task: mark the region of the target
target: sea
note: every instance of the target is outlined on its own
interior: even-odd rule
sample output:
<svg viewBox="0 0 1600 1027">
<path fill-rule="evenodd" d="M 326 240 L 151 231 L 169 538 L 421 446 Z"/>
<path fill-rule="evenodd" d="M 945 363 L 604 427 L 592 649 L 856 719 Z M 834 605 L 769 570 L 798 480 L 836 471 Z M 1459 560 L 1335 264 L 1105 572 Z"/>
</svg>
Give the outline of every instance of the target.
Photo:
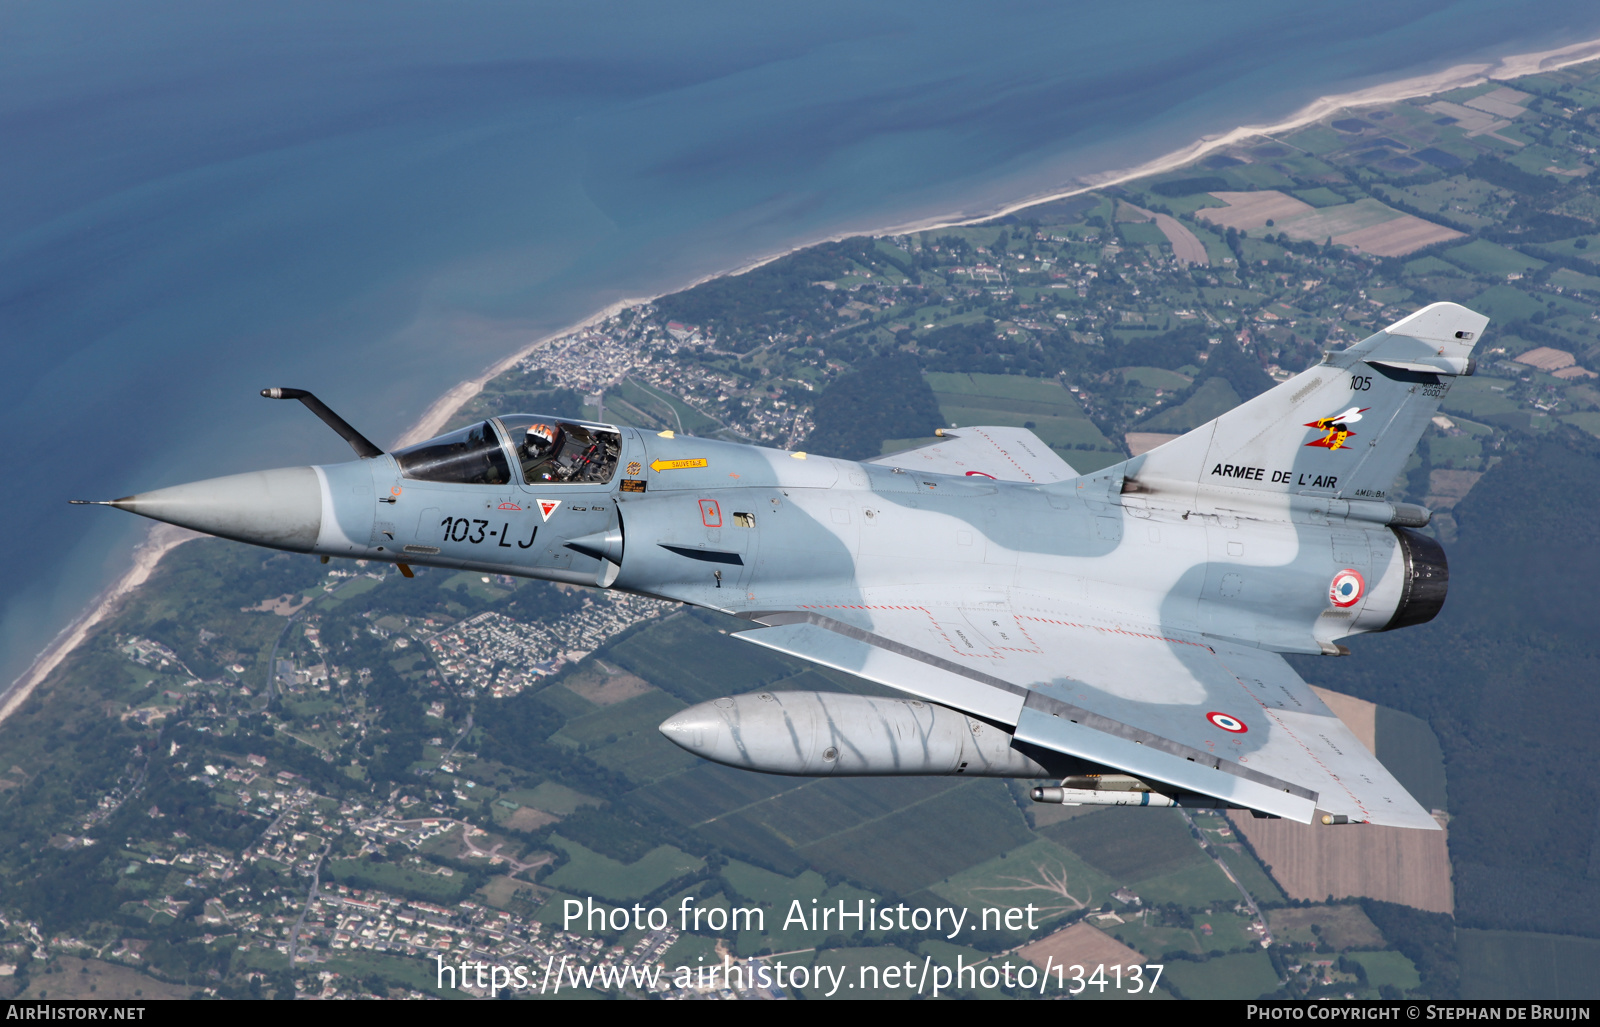
<svg viewBox="0 0 1600 1027">
<path fill-rule="evenodd" d="M 126 568 L 149 523 L 108 508 L 67 506 L 68 498 L 110 498 L 184 481 L 265 467 L 351 459 L 349 449 L 298 405 L 259 399 L 265 386 L 310 388 L 381 445 L 394 440 L 442 393 L 523 346 L 621 299 L 653 296 L 816 240 L 946 215 L 978 214 L 1168 153 L 1202 136 L 1283 118 L 1320 96 L 1600 37 L 1600 7 L 1591 0 L 1301 0 L 1127 0 L 1114 4 L 1066 0 L 763 0 L 326 0 L 239 4 L 202 0 L 0 2 L 0 356 L 0 690 Z"/>
</svg>

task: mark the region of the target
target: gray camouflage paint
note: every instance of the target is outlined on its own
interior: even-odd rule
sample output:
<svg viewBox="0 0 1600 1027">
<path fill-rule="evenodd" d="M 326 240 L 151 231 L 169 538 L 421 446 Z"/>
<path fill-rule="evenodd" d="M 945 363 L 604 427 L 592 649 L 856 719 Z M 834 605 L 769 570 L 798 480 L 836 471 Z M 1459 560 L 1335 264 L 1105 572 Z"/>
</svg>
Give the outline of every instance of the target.
<svg viewBox="0 0 1600 1027">
<path fill-rule="evenodd" d="M 1246 789 L 1258 786 L 1315 800 L 1317 793 L 1245 766 L 1275 736 L 1256 709 L 1223 711 L 1249 724 L 1246 731 L 1196 730 L 1196 711 L 1211 703 L 1205 682 L 1220 675 L 1260 686 L 1263 709 L 1326 708 L 1265 672 L 1252 679 L 1247 650 L 1283 653 L 1337 653 L 1336 639 L 1389 625 L 1403 594 L 1404 562 L 1391 524 L 1408 517 L 1386 495 L 1456 374 L 1470 372 L 1470 354 L 1488 319 L 1453 304 L 1435 304 L 1319 364 L 1188 435 L 1103 471 L 1043 484 L 916 470 L 910 454 L 864 463 L 624 428 L 617 476 L 607 485 L 456 485 L 407 480 L 391 456 L 313 467 L 322 495 L 317 517 L 255 537 L 230 522 L 217 531 L 191 519 L 179 523 L 275 548 L 511 574 L 627 590 L 715 609 L 766 625 L 743 637 L 956 706 L 1050 747 L 1073 751 L 1062 732 L 1097 723 L 1127 743 L 1186 760 L 1224 766 Z M 163 520 L 188 497 L 235 479 L 218 479 L 116 501 L 119 506 Z M 1099 658 L 1087 642 L 1108 631 L 1147 640 L 1135 666 L 1085 668 Z M 1330 600 L 1330 583 L 1345 568 L 1359 572 L 1366 584 L 1358 602 L 1340 610 Z M 1340 446 L 1318 445 L 1336 432 L 1307 424 L 1352 410 Z M 1051 655 L 1031 641 L 1046 625 L 1062 648 Z M 1004 680 L 984 669 L 1010 658 Z M 1240 792 L 1234 798 L 1260 807 L 1261 794 Z M 621 491 L 626 479 L 645 482 L 645 492 Z M 612 546 L 566 545 L 610 536 Z M 560 500 L 547 514 L 539 501 Z"/>
</svg>

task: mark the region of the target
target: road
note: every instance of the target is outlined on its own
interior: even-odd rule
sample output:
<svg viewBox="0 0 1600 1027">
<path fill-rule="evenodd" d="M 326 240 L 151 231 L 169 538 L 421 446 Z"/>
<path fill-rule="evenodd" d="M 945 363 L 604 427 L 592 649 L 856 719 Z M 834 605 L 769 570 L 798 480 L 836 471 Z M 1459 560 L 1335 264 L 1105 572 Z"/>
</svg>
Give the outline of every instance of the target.
<svg viewBox="0 0 1600 1027">
<path fill-rule="evenodd" d="M 1241 894 L 1255 921 L 1262 925 L 1262 947 L 1270 946 L 1273 939 L 1265 917 L 1260 910 L 1255 900 L 1230 869 L 1215 848 L 1204 841 L 1204 835 L 1195 824 L 1189 812 L 1180 808 L 1179 812 L 1191 830 L 1202 839 L 1198 843 L 1205 852 L 1213 859 L 1224 874 L 1234 885 Z"/>
<path fill-rule="evenodd" d="M 331 840 L 328 840 L 318 855 L 311 875 L 312 879 L 311 885 L 301 913 L 291 931 L 288 956 L 291 968 L 295 965 L 302 927 L 314 901 L 317 899 L 320 879 L 320 868 L 331 847 Z"/>
</svg>

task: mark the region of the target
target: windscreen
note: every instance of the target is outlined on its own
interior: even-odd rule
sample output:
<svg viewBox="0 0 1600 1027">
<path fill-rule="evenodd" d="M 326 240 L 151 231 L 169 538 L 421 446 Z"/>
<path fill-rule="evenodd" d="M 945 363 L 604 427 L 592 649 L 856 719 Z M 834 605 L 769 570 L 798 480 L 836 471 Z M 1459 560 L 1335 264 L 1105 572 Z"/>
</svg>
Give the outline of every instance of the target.
<svg viewBox="0 0 1600 1027">
<path fill-rule="evenodd" d="M 471 484 L 503 485 L 511 480 L 510 468 L 500 441 L 491 422 L 486 421 L 393 453 L 405 477 L 423 481 Z"/>
<path fill-rule="evenodd" d="M 614 476 L 621 449 L 620 433 L 611 428 L 531 415 L 510 415 L 500 419 L 512 443 L 525 483 L 531 485 L 558 484 L 605 484 Z"/>
</svg>

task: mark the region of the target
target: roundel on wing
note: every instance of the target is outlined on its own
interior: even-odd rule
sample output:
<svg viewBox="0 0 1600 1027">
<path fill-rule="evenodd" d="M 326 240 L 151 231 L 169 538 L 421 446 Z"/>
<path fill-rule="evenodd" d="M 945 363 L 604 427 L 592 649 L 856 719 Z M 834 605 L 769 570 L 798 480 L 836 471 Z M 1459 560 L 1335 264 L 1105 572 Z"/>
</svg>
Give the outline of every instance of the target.
<svg viewBox="0 0 1600 1027">
<path fill-rule="evenodd" d="M 1347 608 L 1356 604 L 1362 598 L 1365 588 L 1364 578 L 1357 570 L 1346 568 L 1337 573 L 1330 584 L 1329 599 L 1333 606 L 1339 608 Z"/>
<path fill-rule="evenodd" d="M 1206 714 L 1206 719 L 1215 726 L 1227 732 L 1238 734 L 1246 733 L 1249 729 L 1240 719 L 1227 714 L 1213 711 Z"/>
</svg>

